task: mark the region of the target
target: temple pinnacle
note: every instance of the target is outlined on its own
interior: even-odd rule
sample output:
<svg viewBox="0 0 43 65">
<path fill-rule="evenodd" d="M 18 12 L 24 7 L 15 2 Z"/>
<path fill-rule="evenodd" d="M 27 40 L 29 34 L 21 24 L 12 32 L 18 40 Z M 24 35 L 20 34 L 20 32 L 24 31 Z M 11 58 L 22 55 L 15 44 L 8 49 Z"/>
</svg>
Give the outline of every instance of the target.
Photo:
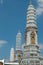
<svg viewBox="0 0 43 65">
<path fill-rule="evenodd" d="M 30 0 L 30 4 L 32 4 L 32 0 Z"/>
</svg>

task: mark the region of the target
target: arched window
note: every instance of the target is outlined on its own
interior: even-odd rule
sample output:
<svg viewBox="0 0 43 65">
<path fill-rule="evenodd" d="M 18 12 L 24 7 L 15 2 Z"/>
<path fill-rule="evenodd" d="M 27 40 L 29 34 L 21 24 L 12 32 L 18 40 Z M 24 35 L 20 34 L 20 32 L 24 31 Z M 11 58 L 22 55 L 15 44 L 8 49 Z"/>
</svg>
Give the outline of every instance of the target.
<svg viewBox="0 0 43 65">
<path fill-rule="evenodd" d="M 35 44 L 35 35 L 34 31 L 32 31 L 30 37 L 31 35 L 31 44 Z"/>
<path fill-rule="evenodd" d="M 21 55 L 19 54 L 18 56 L 18 60 L 21 60 Z"/>
</svg>

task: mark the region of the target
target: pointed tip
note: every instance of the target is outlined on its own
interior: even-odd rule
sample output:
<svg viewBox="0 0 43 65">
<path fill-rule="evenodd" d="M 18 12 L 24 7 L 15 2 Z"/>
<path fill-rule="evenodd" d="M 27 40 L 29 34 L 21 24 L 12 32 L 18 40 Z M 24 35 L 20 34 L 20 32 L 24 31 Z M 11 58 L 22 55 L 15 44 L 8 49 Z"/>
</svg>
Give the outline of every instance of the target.
<svg viewBox="0 0 43 65">
<path fill-rule="evenodd" d="M 14 49 L 14 46 L 12 45 L 11 49 Z"/>
<path fill-rule="evenodd" d="M 20 30 L 18 30 L 18 34 L 21 34 Z"/>
<path fill-rule="evenodd" d="M 14 48 L 13 44 L 11 48 Z"/>
<path fill-rule="evenodd" d="M 30 0 L 30 4 L 32 4 L 32 0 Z"/>
<path fill-rule="evenodd" d="M 20 33 L 20 30 L 18 30 L 18 33 Z"/>
<path fill-rule="evenodd" d="M 13 47 L 11 47 L 10 52 L 11 53 L 15 51 Z"/>
</svg>

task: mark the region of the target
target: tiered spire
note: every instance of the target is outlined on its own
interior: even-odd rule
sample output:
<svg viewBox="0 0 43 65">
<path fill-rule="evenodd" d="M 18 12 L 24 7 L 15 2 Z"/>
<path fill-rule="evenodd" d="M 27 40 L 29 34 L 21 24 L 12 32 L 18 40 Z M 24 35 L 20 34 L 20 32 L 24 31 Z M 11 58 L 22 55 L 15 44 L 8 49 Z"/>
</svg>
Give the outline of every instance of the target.
<svg viewBox="0 0 43 65">
<path fill-rule="evenodd" d="M 30 4 L 27 9 L 27 18 L 26 31 L 25 39 L 27 39 L 25 41 L 27 45 L 32 44 L 37 44 L 38 43 L 37 40 L 37 31 L 36 33 L 37 29 L 36 16 L 36 10 L 32 4 L 32 0 L 30 0 Z"/>
<path fill-rule="evenodd" d="M 37 29 L 36 20 L 36 11 L 33 5 L 32 4 L 32 0 L 30 0 L 30 4 L 27 10 L 27 22 L 26 27 L 36 27 Z"/>
<path fill-rule="evenodd" d="M 16 50 L 21 50 L 21 32 L 19 30 L 16 37 Z"/>
</svg>

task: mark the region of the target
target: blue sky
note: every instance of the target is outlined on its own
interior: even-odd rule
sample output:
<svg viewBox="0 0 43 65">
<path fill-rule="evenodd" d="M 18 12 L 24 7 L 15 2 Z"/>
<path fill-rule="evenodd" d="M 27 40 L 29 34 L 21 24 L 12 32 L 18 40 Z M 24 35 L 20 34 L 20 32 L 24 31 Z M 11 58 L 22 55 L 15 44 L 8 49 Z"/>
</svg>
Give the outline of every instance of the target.
<svg viewBox="0 0 43 65">
<path fill-rule="evenodd" d="M 13 46 L 15 50 L 16 44 L 16 36 L 19 30 L 20 30 L 20 31 L 22 35 L 22 45 L 24 42 L 24 37 L 26 25 L 26 14 L 27 8 L 29 4 L 30 0 L 2 0 L 2 3 L 1 0 L 0 1 L 0 59 L 7 58 L 8 59 L 10 55 L 10 48 Z M 43 0 L 32 0 L 33 2 L 34 7 L 36 8 L 37 19 L 36 23 L 37 21 L 38 31 L 38 38 L 40 39 L 38 39 L 40 46 L 41 44 L 41 50 L 42 48 L 41 52 L 43 55 L 42 50 L 43 52 L 43 5 L 40 4 L 43 4 Z"/>
</svg>

